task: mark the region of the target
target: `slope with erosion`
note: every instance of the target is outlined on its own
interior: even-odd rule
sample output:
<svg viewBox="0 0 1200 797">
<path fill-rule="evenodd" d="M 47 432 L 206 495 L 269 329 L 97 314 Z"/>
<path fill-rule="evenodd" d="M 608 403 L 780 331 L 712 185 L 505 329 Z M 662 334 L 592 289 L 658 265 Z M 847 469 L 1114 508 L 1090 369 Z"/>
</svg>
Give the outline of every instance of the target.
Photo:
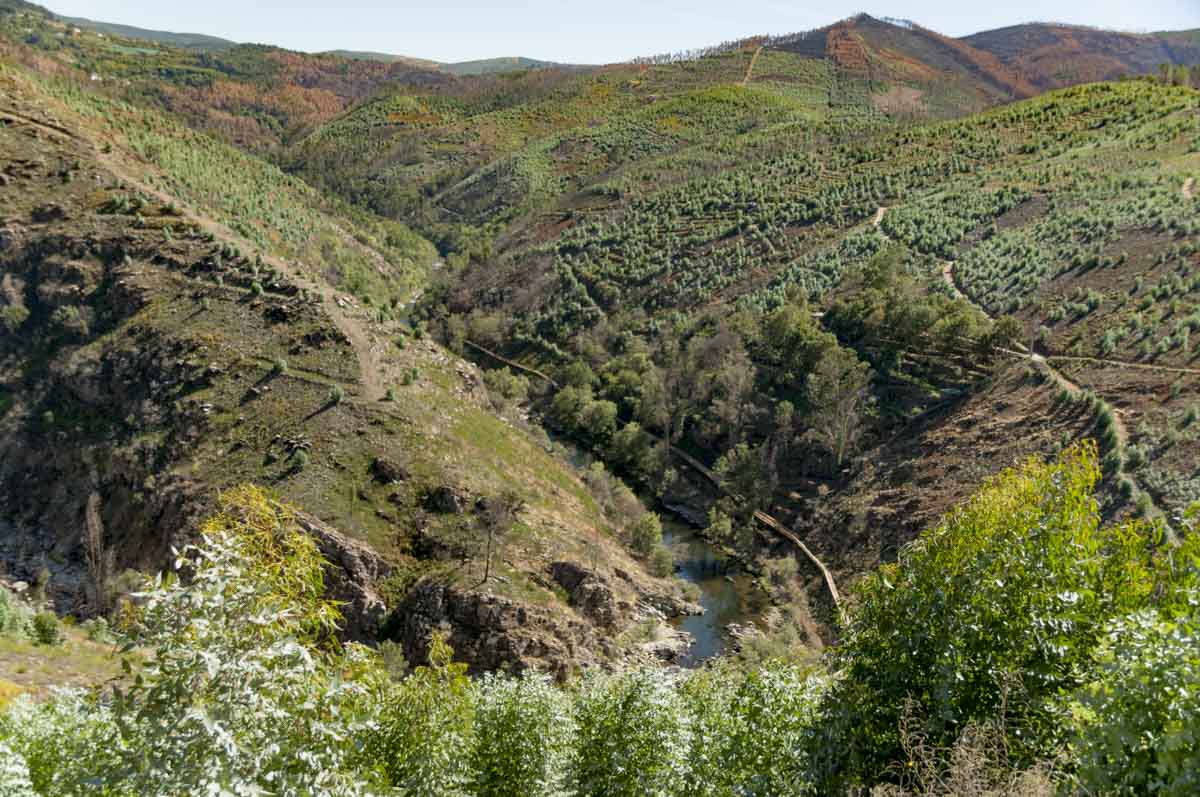
<svg viewBox="0 0 1200 797">
<path fill-rule="evenodd" d="M 1062 87 L 1078 83 L 1117 79 L 1124 76 L 1156 74 L 1161 64 L 1192 66 L 1200 64 L 1200 43 L 1186 33 L 1137 34 L 1061 24 L 1031 23 L 992 30 L 964 37 L 962 42 L 992 55 L 1042 90 Z"/>
<path fill-rule="evenodd" d="M 338 566 L 333 578 L 338 596 L 349 602 L 350 634 L 365 638 L 394 635 L 414 660 L 422 659 L 431 631 L 445 626 L 461 656 L 480 669 L 533 666 L 562 670 L 609 661 L 628 653 L 611 639 L 628 626 L 688 609 L 673 581 L 651 578 L 624 549 L 616 526 L 568 466 L 548 454 L 546 445 L 494 415 L 477 370 L 403 326 L 386 308 L 368 305 L 340 289 L 335 257 L 324 272 L 296 261 L 282 218 L 354 236 L 392 282 L 406 270 L 348 219 L 330 216 L 303 187 L 291 182 L 246 158 L 223 178 L 233 196 L 257 184 L 283 216 L 257 216 L 244 236 L 236 213 L 189 180 L 217 145 L 157 118 L 3 66 L 0 114 L 0 214 L 0 318 L 0 552 L 10 575 L 27 577 L 48 566 L 59 609 L 80 608 L 86 569 L 80 545 L 88 503 L 96 500 L 115 568 L 160 568 L 219 489 L 246 481 L 260 482 L 305 511 L 303 522 Z M 492 561 L 493 578 L 482 584 L 484 515 L 509 490 L 520 506 Z M 139 147 L 138 125 L 155 132 L 154 147 Z"/>
<path fill-rule="evenodd" d="M 1037 92 L 1023 77 L 989 53 L 915 24 L 899 24 L 860 14 L 828 27 L 793 36 L 782 37 L 770 45 L 779 49 L 812 55 L 820 54 L 838 66 L 877 81 L 902 81 L 922 84 L 939 90 L 956 89 L 967 94 L 976 93 L 983 106 L 997 101 L 1031 96 Z"/>
<path fill-rule="evenodd" d="M 1175 514 L 1196 498 L 1197 388 L 1193 369 L 1198 253 L 1195 201 L 1187 183 L 1200 167 L 1200 93 L 1187 89 L 1133 81 L 1074 88 L 956 121 L 874 132 L 826 126 L 822 135 L 798 139 L 794 129 L 764 130 L 731 168 L 675 185 L 611 194 L 609 204 L 589 213 L 549 214 L 521 222 L 492 256 L 428 302 L 431 318 L 452 317 L 445 329 L 576 384 L 617 406 L 622 424 L 634 420 L 657 432 L 670 424 L 685 446 L 710 463 L 744 443 L 764 454 L 780 476 L 767 510 L 792 527 L 833 571 L 839 585 L 897 550 L 919 527 L 975 488 L 983 478 L 1029 452 L 1051 453 L 1074 438 L 1097 437 L 1105 455 L 1105 511 Z M 814 342 L 819 333 L 801 323 L 795 307 L 816 310 L 817 322 L 874 367 L 875 418 L 868 422 L 859 464 L 834 472 L 812 444 L 780 453 L 770 421 L 785 398 L 794 406 L 807 436 L 818 416 L 805 389 L 806 364 L 779 372 L 792 333 Z M 979 346 L 1001 326 L 1015 337 L 986 357 Z M 681 367 L 695 371 L 692 395 L 674 388 Z M 825 587 L 815 568 L 806 577 L 816 603 Z M 950 261 L 960 297 L 948 296 L 944 267 Z M 1036 355 L 1014 354 L 1022 340 Z M 732 413 L 731 396 L 749 409 Z"/>
</svg>

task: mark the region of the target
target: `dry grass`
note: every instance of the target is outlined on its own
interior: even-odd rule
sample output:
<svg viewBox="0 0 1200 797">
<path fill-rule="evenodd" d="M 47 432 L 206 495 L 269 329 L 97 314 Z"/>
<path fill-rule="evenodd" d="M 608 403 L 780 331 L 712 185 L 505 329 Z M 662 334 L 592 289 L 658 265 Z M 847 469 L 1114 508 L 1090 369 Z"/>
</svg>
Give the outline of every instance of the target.
<svg viewBox="0 0 1200 797">
<path fill-rule="evenodd" d="M 86 688 L 102 684 L 118 676 L 121 671 L 119 659 L 115 656 L 113 647 L 92 642 L 80 630 L 65 627 L 66 641 L 60 646 L 39 645 L 27 639 L 0 635 L 0 705 L 20 693 L 45 694 L 52 687 L 72 686 Z"/>
<path fill-rule="evenodd" d="M 968 725 L 950 749 L 932 744 L 918 728 L 919 724 L 910 705 L 907 709 L 900 729 L 906 760 L 896 765 L 901 785 L 880 785 L 871 790 L 872 797 L 1051 797 L 1058 792 L 1061 776 L 1052 762 L 1040 762 L 1028 768 L 1019 768 L 1009 754 L 1003 717 L 985 723 Z"/>
</svg>

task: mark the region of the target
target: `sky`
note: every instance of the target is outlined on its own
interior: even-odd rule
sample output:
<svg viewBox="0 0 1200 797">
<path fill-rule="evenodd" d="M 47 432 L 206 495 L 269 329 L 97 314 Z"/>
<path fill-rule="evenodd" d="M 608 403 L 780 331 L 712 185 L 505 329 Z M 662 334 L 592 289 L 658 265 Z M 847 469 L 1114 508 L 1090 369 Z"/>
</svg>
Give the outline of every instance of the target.
<svg viewBox="0 0 1200 797">
<path fill-rule="evenodd" d="M 610 63 L 640 56 L 693 48 L 762 33 L 777 34 L 812 29 L 858 13 L 909 19 L 944 33 L 957 36 L 1028 21 L 1057 21 L 1134 31 L 1146 31 L 1200 28 L 1200 0 L 1002 0 L 995 2 L 967 0 L 826 0 L 818 3 L 781 0 L 448 0 L 413 2 L 409 0 L 135 0 L 50 0 L 46 5 L 55 13 L 158 30 L 209 34 L 244 42 L 266 43 L 306 52 L 339 49 L 387 52 L 447 62 L 516 55 L 561 62 Z"/>
</svg>

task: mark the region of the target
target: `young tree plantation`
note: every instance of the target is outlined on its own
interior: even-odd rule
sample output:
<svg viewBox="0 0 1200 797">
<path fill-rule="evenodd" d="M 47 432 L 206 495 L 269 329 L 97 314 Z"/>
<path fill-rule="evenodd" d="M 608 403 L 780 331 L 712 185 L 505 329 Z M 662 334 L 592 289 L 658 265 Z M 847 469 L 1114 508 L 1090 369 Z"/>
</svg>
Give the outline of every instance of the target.
<svg viewBox="0 0 1200 797">
<path fill-rule="evenodd" d="M 609 65 L 557 64 L 521 56 L 453 64 L 354 49 L 314 53 L 58 16 L 24 0 L 0 0 L 0 795 L 703 797 L 811 795 L 1191 795 L 1200 791 L 1200 107 L 1197 31 L 1130 33 L 1053 23 L 1018 24 L 955 39 L 921 23 L 859 14 L 808 32 L 779 32 Z"/>
</svg>

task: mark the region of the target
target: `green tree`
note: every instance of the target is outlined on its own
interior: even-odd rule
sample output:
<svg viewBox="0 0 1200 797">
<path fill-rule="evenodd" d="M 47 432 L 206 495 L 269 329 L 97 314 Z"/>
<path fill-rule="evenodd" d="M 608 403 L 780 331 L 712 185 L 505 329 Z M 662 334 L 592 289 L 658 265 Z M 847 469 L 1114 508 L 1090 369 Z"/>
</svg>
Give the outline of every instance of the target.
<svg viewBox="0 0 1200 797">
<path fill-rule="evenodd" d="M 835 347 L 825 352 L 810 375 L 806 386 L 807 397 L 812 410 L 810 416 L 812 434 L 833 456 L 835 467 L 839 470 L 853 451 L 862 433 L 863 421 L 869 399 L 870 367 L 858 359 L 852 350 Z"/>
<path fill-rule="evenodd" d="M 1067 714 L 1055 700 L 1090 681 L 1094 654 L 1110 620 L 1146 607 L 1152 601 L 1167 614 L 1186 606 L 1197 586 L 1196 557 L 1200 544 L 1192 535 L 1179 550 L 1164 549 L 1161 529 L 1140 520 L 1103 527 L 1093 489 L 1100 475 L 1095 448 L 1091 445 L 1070 449 L 1054 464 L 1033 460 L 990 481 L 979 494 L 901 552 L 898 563 L 883 566 L 860 583 L 855 613 L 832 662 L 842 674 L 828 704 L 823 788 L 841 790 L 849 783 L 876 782 L 903 753 L 899 731 L 906 712 L 927 744 L 947 749 L 968 724 L 996 721 L 1003 707 L 1008 749 L 1019 762 L 1054 756 L 1068 737 Z"/>
</svg>

